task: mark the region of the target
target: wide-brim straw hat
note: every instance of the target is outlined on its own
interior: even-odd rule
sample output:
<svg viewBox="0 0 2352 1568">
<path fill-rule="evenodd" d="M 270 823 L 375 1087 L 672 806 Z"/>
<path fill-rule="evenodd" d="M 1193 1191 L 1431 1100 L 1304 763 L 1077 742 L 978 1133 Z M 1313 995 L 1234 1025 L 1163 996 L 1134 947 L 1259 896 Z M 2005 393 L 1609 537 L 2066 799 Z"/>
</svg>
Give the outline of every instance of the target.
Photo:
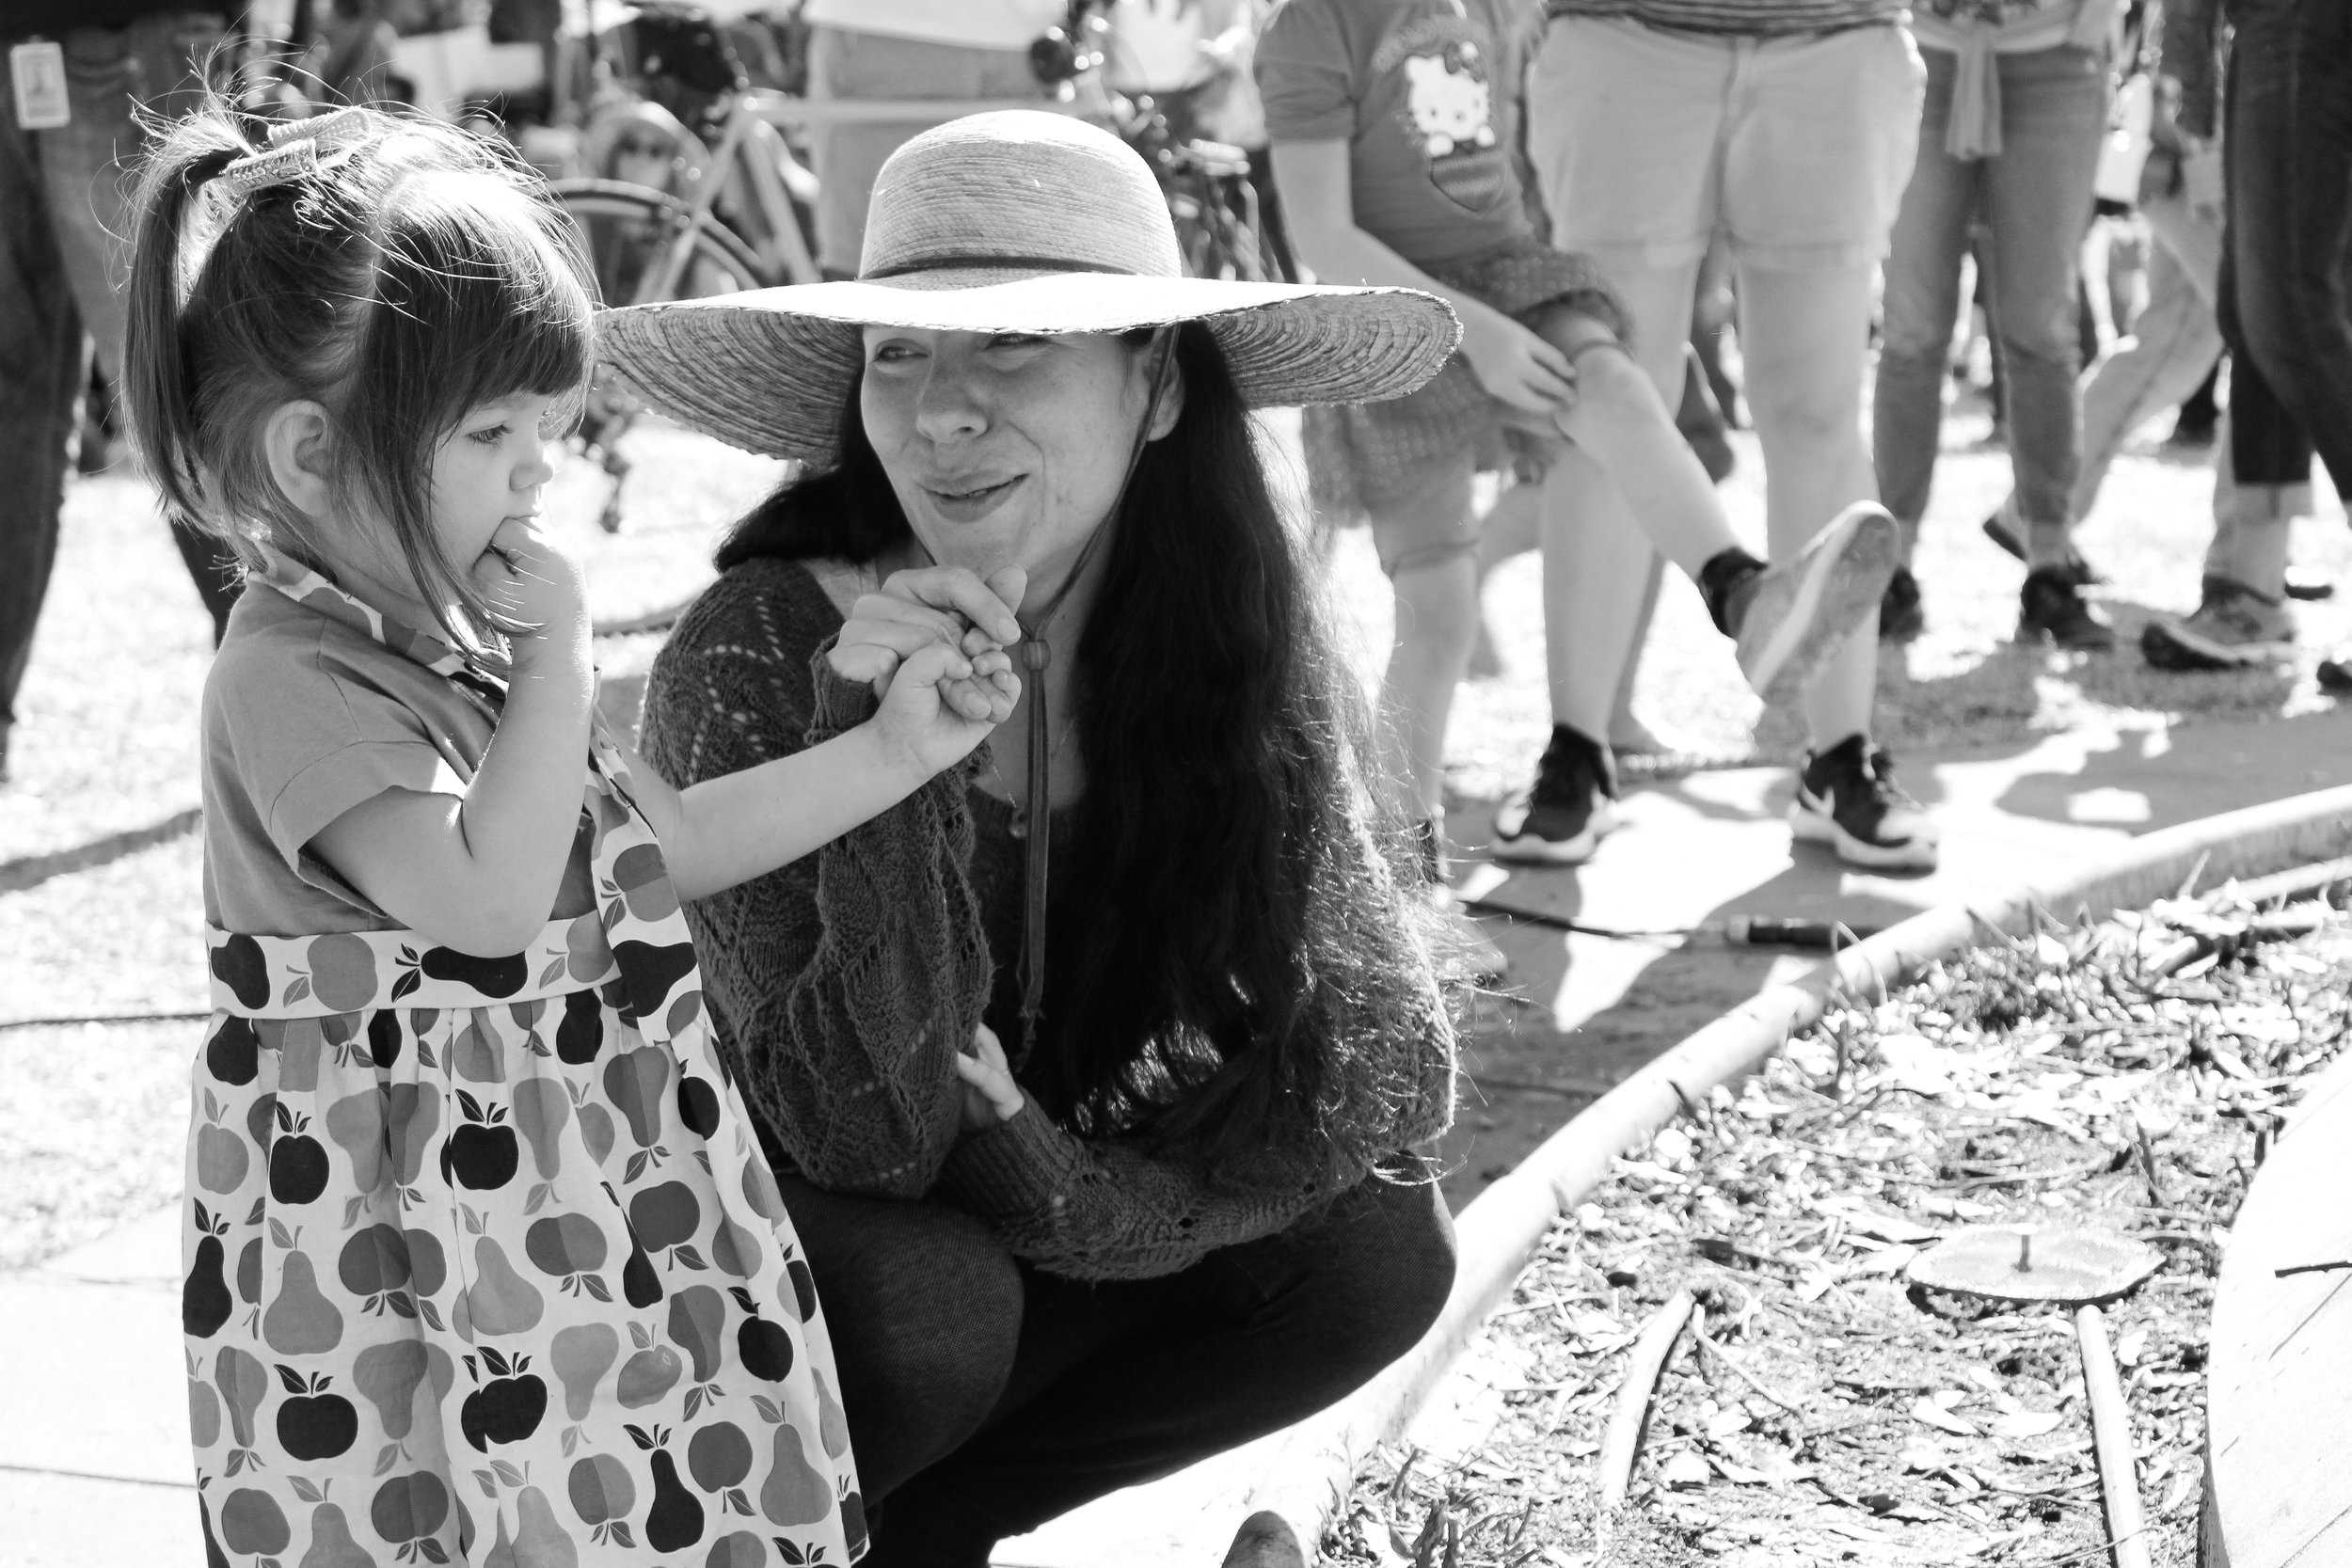
<svg viewBox="0 0 2352 1568">
<path fill-rule="evenodd" d="M 598 319 L 600 358 L 628 388 L 668 417 L 747 451 L 827 464 L 834 458 L 846 400 L 863 367 L 862 326 L 1047 334 L 1108 333 L 1200 320 L 1216 335 L 1245 401 L 1254 406 L 1372 402 L 1406 394 L 1438 372 L 1459 338 L 1459 325 L 1444 302 L 1415 290 L 1238 282 L 1187 277 L 1165 198 L 1145 161 L 1113 135 L 1070 117 L 1033 110 L 967 116 L 914 136 L 884 164 L 871 195 L 859 278 L 604 310 Z"/>
</svg>

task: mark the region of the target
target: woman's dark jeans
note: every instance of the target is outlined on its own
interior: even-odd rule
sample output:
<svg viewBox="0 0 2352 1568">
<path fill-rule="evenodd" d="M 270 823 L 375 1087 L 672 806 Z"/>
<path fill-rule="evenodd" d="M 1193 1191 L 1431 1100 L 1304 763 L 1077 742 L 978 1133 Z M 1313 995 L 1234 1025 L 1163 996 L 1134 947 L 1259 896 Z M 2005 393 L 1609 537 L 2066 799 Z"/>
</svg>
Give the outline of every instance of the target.
<svg viewBox="0 0 2352 1568">
<path fill-rule="evenodd" d="M 780 1174 L 786 1203 L 815 1275 L 833 1340 L 864 1498 L 873 1508 L 870 1568 L 983 1568 L 991 1546 L 1094 1498 L 1279 1429 L 1339 1400 L 1406 1352 L 1435 1320 L 1453 1284 L 1455 1252 L 1451 1220 L 1436 1189 L 1370 1180 L 1281 1233 L 1216 1251 L 1186 1270 L 1155 1279 L 1086 1284 L 1041 1274 L 1015 1261 L 982 1223 L 943 1206 L 843 1196 Z"/>
<path fill-rule="evenodd" d="M 2236 28 L 2229 71 L 2226 147 L 2229 224 L 2218 293 L 2219 325 L 2233 352 L 2232 457 L 2243 483 L 2307 483 L 2314 444 L 2339 493 L 2352 499 L 2352 7 L 2340 0 L 2236 0 L 2230 10 Z"/>
</svg>

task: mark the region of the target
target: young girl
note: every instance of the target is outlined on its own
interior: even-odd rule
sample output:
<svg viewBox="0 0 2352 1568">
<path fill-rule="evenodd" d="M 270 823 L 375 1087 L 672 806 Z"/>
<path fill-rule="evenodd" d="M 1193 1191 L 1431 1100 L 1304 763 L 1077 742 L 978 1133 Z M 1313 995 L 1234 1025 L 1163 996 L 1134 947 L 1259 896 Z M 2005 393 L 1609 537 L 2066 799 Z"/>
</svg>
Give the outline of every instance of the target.
<svg viewBox="0 0 2352 1568">
<path fill-rule="evenodd" d="M 509 162 L 454 130 L 358 109 L 281 127 L 259 149 L 217 103 L 171 129 L 148 166 L 136 237 L 128 393 L 141 448 L 169 503 L 231 542 L 250 571 L 202 702 L 206 899 L 216 1014 L 195 1069 L 183 1316 L 199 1497 L 210 1561 L 793 1564 L 850 1561 L 866 1538 L 828 1335 L 775 1185 L 721 1065 L 679 903 L 771 871 L 893 804 L 967 752 L 1013 705 L 1012 611 L 977 580 L 907 641 L 873 720 L 788 758 L 675 792 L 597 729 L 580 575 L 537 527 L 545 436 L 577 399 L 589 365 L 592 300 L 563 225 Z"/>
</svg>

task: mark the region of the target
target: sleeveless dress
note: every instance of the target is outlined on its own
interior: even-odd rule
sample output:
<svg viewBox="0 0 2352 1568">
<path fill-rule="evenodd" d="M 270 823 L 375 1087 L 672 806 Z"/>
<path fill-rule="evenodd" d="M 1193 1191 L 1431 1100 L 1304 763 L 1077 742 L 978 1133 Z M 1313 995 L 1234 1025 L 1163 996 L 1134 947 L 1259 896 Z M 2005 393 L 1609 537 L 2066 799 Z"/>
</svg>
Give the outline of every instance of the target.
<svg viewBox="0 0 2352 1568">
<path fill-rule="evenodd" d="M 712 1039 L 693 950 L 655 836 L 629 794 L 626 764 L 599 726 L 586 770 L 582 830 L 599 908 L 546 927 L 522 953 L 491 960 L 461 955 L 405 929 L 296 936 L 209 929 L 215 1014 L 196 1062 L 183 1226 L 185 1365 L 207 1561 L 296 1568 L 461 1562 L 519 1568 L 665 1562 L 705 1568 L 850 1563 L 865 1551 L 866 1529 L 825 1321 L 776 1186 Z M 397 624 L 293 562 L 275 561 L 248 591 L 280 591 L 446 676 L 494 718 L 504 689 L 437 638 Z"/>
</svg>

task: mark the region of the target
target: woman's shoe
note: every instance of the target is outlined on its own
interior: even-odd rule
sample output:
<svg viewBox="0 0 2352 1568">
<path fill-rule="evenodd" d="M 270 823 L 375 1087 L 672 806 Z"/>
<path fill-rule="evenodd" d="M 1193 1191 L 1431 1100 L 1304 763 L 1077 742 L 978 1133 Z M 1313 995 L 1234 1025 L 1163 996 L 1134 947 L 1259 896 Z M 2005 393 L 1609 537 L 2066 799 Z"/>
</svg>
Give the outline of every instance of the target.
<svg viewBox="0 0 2352 1568">
<path fill-rule="evenodd" d="M 1771 563 L 1733 590 L 1726 622 L 1737 641 L 1739 662 L 1751 687 L 1772 704 L 1795 692 L 1839 651 L 1881 602 L 1899 565 L 1899 532 L 1891 515 L 1873 502 L 1849 506 L 1810 540 L 1793 562 Z"/>
<path fill-rule="evenodd" d="M 1788 818 L 1795 840 L 1828 843 L 1843 863 L 1867 869 L 1932 871 L 1938 863 L 1939 834 L 1926 810 L 1893 781 L 1888 753 L 1869 748 L 1866 736 L 1857 734 L 1831 748 L 1805 755 Z"/>
</svg>

